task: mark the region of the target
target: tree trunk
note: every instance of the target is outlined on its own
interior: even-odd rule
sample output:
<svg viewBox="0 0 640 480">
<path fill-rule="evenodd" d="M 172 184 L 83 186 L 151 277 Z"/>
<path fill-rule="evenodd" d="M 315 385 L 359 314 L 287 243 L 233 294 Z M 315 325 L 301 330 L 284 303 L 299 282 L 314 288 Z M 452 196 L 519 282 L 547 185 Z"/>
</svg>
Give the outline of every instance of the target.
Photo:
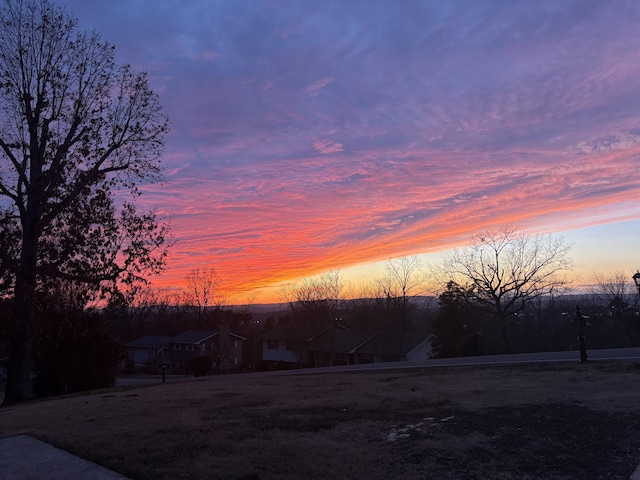
<svg viewBox="0 0 640 480">
<path fill-rule="evenodd" d="M 20 340 L 12 342 L 10 355 L 7 370 L 8 377 L 4 399 L 2 406 L 18 403 L 35 398 L 35 395 L 32 386 L 32 347 L 30 338 L 24 338 Z"/>
<path fill-rule="evenodd" d="M 500 342 L 499 353 L 503 354 L 507 354 L 511 353 L 511 348 L 509 340 L 508 331 L 508 316 L 503 313 L 498 317 L 499 326 L 500 330 Z"/>
<path fill-rule="evenodd" d="M 34 305 L 35 301 L 35 264 L 32 268 L 26 268 L 22 270 L 23 276 L 16 281 L 15 292 L 15 301 L 11 327 L 12 331 L 9 359 L 7 370 L 7 383 L 3 405 L 18 403 L 35 398 L 32 386 L 32 345 L 34 328 L 36 324 L 35 318 L 36 314 Z M 33 281 L 25 281 L 24 277 L 29 278 L 33 277 Z"/>
<path fill-rule="evenodd" d="M 11 330 L 11 347 L 7 371 L 7 383 L 3 405 L 18 403 L 35 398 L 32 383 L 32 353 L 33 337 L 36 324 L 36 311 L 35 307 L 36 295 L 38 234 L 37 223 L 38 216 L 28 215 L 28 221 L 23 223 L 22 251 L 20 260 L 21 266 L 17 276 L 14 292 L 14 308 L 10 326 Z M 29 202 L 33 202 L 30 197 Z"/>
</svg>

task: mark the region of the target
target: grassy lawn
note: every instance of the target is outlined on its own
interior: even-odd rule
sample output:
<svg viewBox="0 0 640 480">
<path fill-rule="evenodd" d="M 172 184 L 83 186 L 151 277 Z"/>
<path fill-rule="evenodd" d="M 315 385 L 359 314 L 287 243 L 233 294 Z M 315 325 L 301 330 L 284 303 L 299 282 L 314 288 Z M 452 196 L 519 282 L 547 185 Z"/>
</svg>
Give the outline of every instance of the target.
<svg viewBox="0 0 640 480">
<path fill-rule="evenodd" d="M 100 392 L 0 409 L 0 437 L 27 433 L 135 479 L 366 479 L 628 479 L 640 460 L 640 369 L 637 364 L 596 362 L 585 365 L 573 364 L 522 365 L 513 367 L 466 367 L 284 376 L 236 375 L 213 376 L 188 382 Z"/>
</svg>

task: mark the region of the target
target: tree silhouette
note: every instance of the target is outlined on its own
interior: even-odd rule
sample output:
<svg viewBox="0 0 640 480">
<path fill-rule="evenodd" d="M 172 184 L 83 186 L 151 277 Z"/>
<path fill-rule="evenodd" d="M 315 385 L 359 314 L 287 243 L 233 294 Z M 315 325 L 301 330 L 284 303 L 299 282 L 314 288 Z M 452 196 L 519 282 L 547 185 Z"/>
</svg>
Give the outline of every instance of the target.
<svg viewBox="0 0 640 480">
<path fill-rule="evenodd" d="M 221 283 L 217 273 L 213 267 L 201 268 L 198 267 L 189 271 L 186 277 L 186 287 L 184 293 L 184 302 L 195 311 L 197 321 L 196 326 L 199 329 L 212 327 L 208 313 L 212 307 L 219 308 L 227 302 L 221 288 Z"/>
<path fill-rule="evenodd" d="M 508 317 L 523 310 L 534 299 L 560 291 L 567 286 L 567 281 L 559 275 L 562 271 L 570 270 L 572 264 L 568 256 L 570 248 L 562 238 L 540 235 L 528 235 L 509 225 L 499 230 L 486 232 L 474 237 L 466 249 L 450 251 L 445 258 L 439 275 L 443 284 L 453 282 L 468 289 L 472 287 L 476 301 L 493 315 L 502 333 L 503 349 L 508 350 L 506 327 Z"/>
<path fill-rule="evenodd" d="M 155 93 L 150 91 L 145 73 L 134 73 L 128 65 L 116 66 L 113 47 L 96 33 L 82 31 L 64 8 L 56 6 L 48 0 L 8 0 L 0 14 L 0 178 L 0 288 L 13 299 L 14 314 L 5 329 L 11 348 L 4 404 L 19 402 L 34 396 L 31 382 L 33 341 L 38 322 L 35 295 L 60 278 L 93 286 L 96 296 L 107 295 L 121 284 L 133 284 L 144 280 L 145 275 L 158 272 L 164 265 L 167 225 L 159 221 L 153 212 L 139 212 L 135 205 L 139 183 L 160 178 L 159 158 L 168 124 Z"/>
<path fill-rule="evenodd" d="M 464 288 L 451 280 L 447 285 L 446 290 L 440 294 L 439 299 L 440 308 L 436 317 L 432 323 L 436 337 L 432 345 L 434 357 L 441 358 L 474 355 L 484 353 L 484 340 L 483 321 L 486 310 L 479 306 L 475 296 L 474 287 Z"/>
</svg>

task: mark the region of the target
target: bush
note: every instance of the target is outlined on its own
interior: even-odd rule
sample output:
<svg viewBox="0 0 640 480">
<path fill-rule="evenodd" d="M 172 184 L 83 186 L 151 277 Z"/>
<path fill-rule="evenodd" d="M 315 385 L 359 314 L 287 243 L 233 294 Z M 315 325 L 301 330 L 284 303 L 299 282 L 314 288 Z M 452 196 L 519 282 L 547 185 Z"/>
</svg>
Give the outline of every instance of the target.
<svg viewBox="0 0 640 480">
<path fill-rule="evenodd" d="M 106 331 L 103 319 L 98 313 L 64 316 L 53 314 L 46 315 L 44 320 L 42 334 L 37 345 L 35 367 L 34 390 L 38 396 L 56 395 L 111 386 L 115 383 L 117 368 L 122 359 L 122 344 Z"/>
<path fill-rule="evenodd" d="M 135 363 L 129 358 L 128 357 L 125 361 L 125 366 L 127 373 L 132 374 L 134 373 L 135 367 Z"/>
<path fill-rule="evenodd" d="M 212 358 L 207 356 L 195 356 L 187 359 L 186 364 L 187 368 L 195 377 L 204 376 L 208 373 L 212 366 Z"/>
</svg>

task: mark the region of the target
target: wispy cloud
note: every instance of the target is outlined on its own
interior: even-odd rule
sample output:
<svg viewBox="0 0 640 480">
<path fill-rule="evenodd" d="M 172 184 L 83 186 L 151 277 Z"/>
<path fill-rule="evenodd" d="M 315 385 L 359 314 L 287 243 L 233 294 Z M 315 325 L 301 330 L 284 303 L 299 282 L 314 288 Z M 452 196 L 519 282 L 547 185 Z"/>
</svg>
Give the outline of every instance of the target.
<svg viewBox="0 0 640 480">
<path fill-rule="evenodd" d="M 332 77 L 328 77 L 319 80 L 311 84 L 307 85 L 305 89 L 305 93 L 310 97 L 317 97 L 320 93 L 320 91 L 328 85 L 333 82 L 334 78 Z"/>
<path fill-rule="evenodd" d="M 633 0 L 614 3 L 570 1 L 556 4 L 494 1 L 404 2 L 303 2 L 280 0 L 257 5 L 248 1 L 220 2 L 167 0 L 155 5 L 118 0 L 97 4 L 65 0 L 84 25 L 98 30 L 118 46 L 119 58 L 149 71 L 173 122 L 165 158 L 168 179 L 160 186 L 150 186 L 142 200 L 172 215 L 176 242 L 163 283 L 180 283 L 189 267 L 214 264 L 238 290 L 258 288 L 330 267 L 354 265 L 402 254 L 441 250 L 478 230 L 508 222 L 543 230 L 565 222 L 575 227 L 593 223 L 592 211 L 615 210 L 637 197 L 640 174 L 639 84 L 640 6 Z"/>
<path fill-rule="evenodd" d="M 321 153 L 326 154 L 334 153 L 343 151 L 343 145 L 339 143 L 334 142 L 330 140 L 318 140 L 314 142 L 314 148 Z"/>
</svg>

